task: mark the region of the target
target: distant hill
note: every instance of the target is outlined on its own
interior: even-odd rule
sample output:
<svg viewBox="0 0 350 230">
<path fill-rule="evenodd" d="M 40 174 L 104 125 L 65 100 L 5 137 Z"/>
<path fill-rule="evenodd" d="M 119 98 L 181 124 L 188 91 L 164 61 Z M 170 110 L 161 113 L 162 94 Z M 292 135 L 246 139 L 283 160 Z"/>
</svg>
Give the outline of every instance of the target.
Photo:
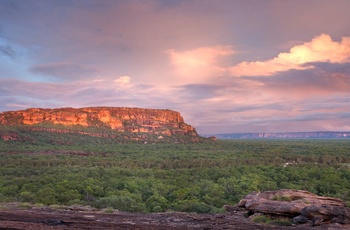
<svg viewBox="0 0 350 230">
<path fill-rule="evenodd" d="M 270 133 L 236 133 L 218 134 L 214 135 L 219 139 L 302 139 L 309 138 L 311 139 L 316 138 L 320 139 L 321 138 L 327 139 L 328 138 L 350 138 L 350 132 L 344 132 L 322 131 L 317 131 L 315 132 L 292 132 Z"/>
<path fill-rule="evenodd" d="M 30 108 L 25 110 L 11 111 L 0 113 L 0 139 L 7 141 L 16 140 L 29 140 L 35 136 L 33 133 L 52 133 L 64 135 L 65 134 L 114 139 L 120 141 L 130 140 L 134 141 L 171 142 L 169 141 L 194 142 L 199 141 L 199 136 L 194 128 L 190 125 L 185 123 L 183 118 L 179 112 L 171 110 L 160 109 L 127 108 L 125 107 L 89 107 L 85 108 L 58 108 L 54 109 Z"/>
</svg>

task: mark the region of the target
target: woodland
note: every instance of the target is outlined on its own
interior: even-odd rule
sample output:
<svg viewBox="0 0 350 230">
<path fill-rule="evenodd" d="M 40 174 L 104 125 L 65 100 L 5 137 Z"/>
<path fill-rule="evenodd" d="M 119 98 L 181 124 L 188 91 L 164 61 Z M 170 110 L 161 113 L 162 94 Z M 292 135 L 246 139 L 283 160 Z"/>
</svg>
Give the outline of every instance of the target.
<svg viewBox="0 0 350 230">
<path fill-rule="evenodd" d="M 204 213 L 220 213 L 224 204 L 234 205 L 246 195 L 254 191 L 262 191 L 282 189 L 303 189 L 319 195 L 341 198 L 350 206 L 350 141 L 345 139 L 311 139 L 293 140 L 279 139 L 201 141 L 197 143 L 149 143 L 133 141 L 123 143 L 112 138 L 95 137 L 70 133 L 65 134 L 36 132 L 27 133 L 23 131 L 22 136 L 28 135 L 31 139 L 11 140 L 0 140 L 0 202 L 17 202 L 36 205 L 89 205 L 93 207 L 114 209 L 130 212 L 155 212 L 174 211 Z"/>
</svg>

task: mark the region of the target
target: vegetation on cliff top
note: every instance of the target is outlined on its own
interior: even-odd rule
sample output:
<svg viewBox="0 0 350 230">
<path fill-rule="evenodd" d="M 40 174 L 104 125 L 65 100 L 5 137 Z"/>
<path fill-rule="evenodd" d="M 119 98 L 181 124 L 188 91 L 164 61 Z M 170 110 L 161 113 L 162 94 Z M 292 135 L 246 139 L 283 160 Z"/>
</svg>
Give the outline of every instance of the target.
<svg viewBox="0 0 350 230">
<path fill-rule="evenodd" d="M 84 149 L 89 149 L 89 146 L 102 144 L 103 145 L 122 143 L 184 143 L 208 141 L 207 139 L 197 135 L 191 136 L 180 133 L 176 133 L 169 135 L 158 133 L 148 132 L 150 133 L 125 131 L 123 132 L 118 131 L 105 127 L 98 127 L 94 126 L 88 127 L 83 127 L 78 125 L 74 126 L 54 125 L 47 123 L 41 123 L 43 124 L 30 125 L 8 126 L 0 125 L 0 139 L 17 141 L 13 145 L 18 145 L 18 141 L 23 146 L 27 145 L 29 149 L 35 146 L 39 146 L 56 149 L 65 146 L 64 148 L 71 146 L 84 146 Z M 162 129 L 171 131 L 172 127 L 165 127 Z"/>
</svg>

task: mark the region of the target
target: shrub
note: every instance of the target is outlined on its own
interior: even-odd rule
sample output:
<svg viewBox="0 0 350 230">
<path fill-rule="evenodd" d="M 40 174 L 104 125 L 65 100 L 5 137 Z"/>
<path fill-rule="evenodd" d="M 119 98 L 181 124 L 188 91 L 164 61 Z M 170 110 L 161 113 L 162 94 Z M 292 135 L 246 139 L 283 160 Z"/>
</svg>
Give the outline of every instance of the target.
<svg viewBox="0 0 350 230">
<path fill-rule="evenodd" d="M 30 209 L 34 206 L 33 205 L 27 202 L 22 202 L 24 203 L 20 203 L 19 205 L 21 208 Z"/>
<path fill-rule="evenodd" d="M 292 224 L 292 222 L 288 219 L 283 218 L 279 219 L 276 219 L 267 215 L 265 215 L 261 214 L 263 215 L 259 215 L 253 216 L 253 218 L 252 219 L 254 223 L 262 223 L 271 225 L 286 226 L 291 226 Z"/>
<path fill-rule="evenodd" d="M 279 220 L 274 220 L 268 223 L 272 225 L 285 226 L 292 226 L 292 222 L 289 220 L 285 219 L 281 219 Z"/>
<path fill-rule="evenodd" d="M 178 210 L 183 212 L 187 212 L 204 213 L 216 213 L 217 211 L 217 209 L 216 208 L 212 206 L 196 200 L 185 200 L 187 201 L 183 201 L 176 204 L 175 210 Z"/>
<path fill-rule="evenodd" d="M 146 202 L 147 207 L 150 211 L 157 212 L 165 211 L 166 210 L 168 206 L 168 202 L 167 199 L 162 196 L 157 195 L 153 195 L 149 197 Z"/>
<path fill-rule="evenodd" d="M 257 215 L 252 218 L 252 219 L 254 223 L 267 223 L 272 220 L 267 216 L 265 215 Z"/>
<path fill-rule="evenodd" d="M 114 209 L 110 207 L 108 208 L 107 208 L 103 211 L 106 213 L 113 213 L 114 211 Z"/>
</svg>

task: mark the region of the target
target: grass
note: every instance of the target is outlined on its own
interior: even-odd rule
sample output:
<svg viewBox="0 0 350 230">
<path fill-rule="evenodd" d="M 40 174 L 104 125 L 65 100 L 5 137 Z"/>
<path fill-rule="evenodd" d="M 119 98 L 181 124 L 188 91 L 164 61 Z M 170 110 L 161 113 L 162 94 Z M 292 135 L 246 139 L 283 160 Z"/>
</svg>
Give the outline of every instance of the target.
<svg viewBox="0 0 350 230">
<path fill-rule="evenodd" d="M 114 211 L 114 209 L 110 207 L 103 210 L 105 211 L 103 212 L 108 213 L 113 213 Z"/>
<path fill-rule="evenodd" d="M 271 225 L 284 226 L 292 226 L 292 223 L 290 219 L 284 218 L 278 217 L 280 218 L 274 218 L 270 216 L 260 214 L 262 215 L 257 215 L 252 218 L 252 221 L 255 223 L 259 223 Z"/>
<path fill-rule="evenodd" d="M 21 202 L 23 203 L 19 203 L 19 206 L 20 208 L 31 209 L 33 208 L 33 204 L 26 202 Z"/>
<path fill-rule="evenodd" d="M 49 205 L 50 208 L 55 209 L 64 209 L 67 207 L 63 205 L 53 204 L 54 205 Z"/>
</svg>

